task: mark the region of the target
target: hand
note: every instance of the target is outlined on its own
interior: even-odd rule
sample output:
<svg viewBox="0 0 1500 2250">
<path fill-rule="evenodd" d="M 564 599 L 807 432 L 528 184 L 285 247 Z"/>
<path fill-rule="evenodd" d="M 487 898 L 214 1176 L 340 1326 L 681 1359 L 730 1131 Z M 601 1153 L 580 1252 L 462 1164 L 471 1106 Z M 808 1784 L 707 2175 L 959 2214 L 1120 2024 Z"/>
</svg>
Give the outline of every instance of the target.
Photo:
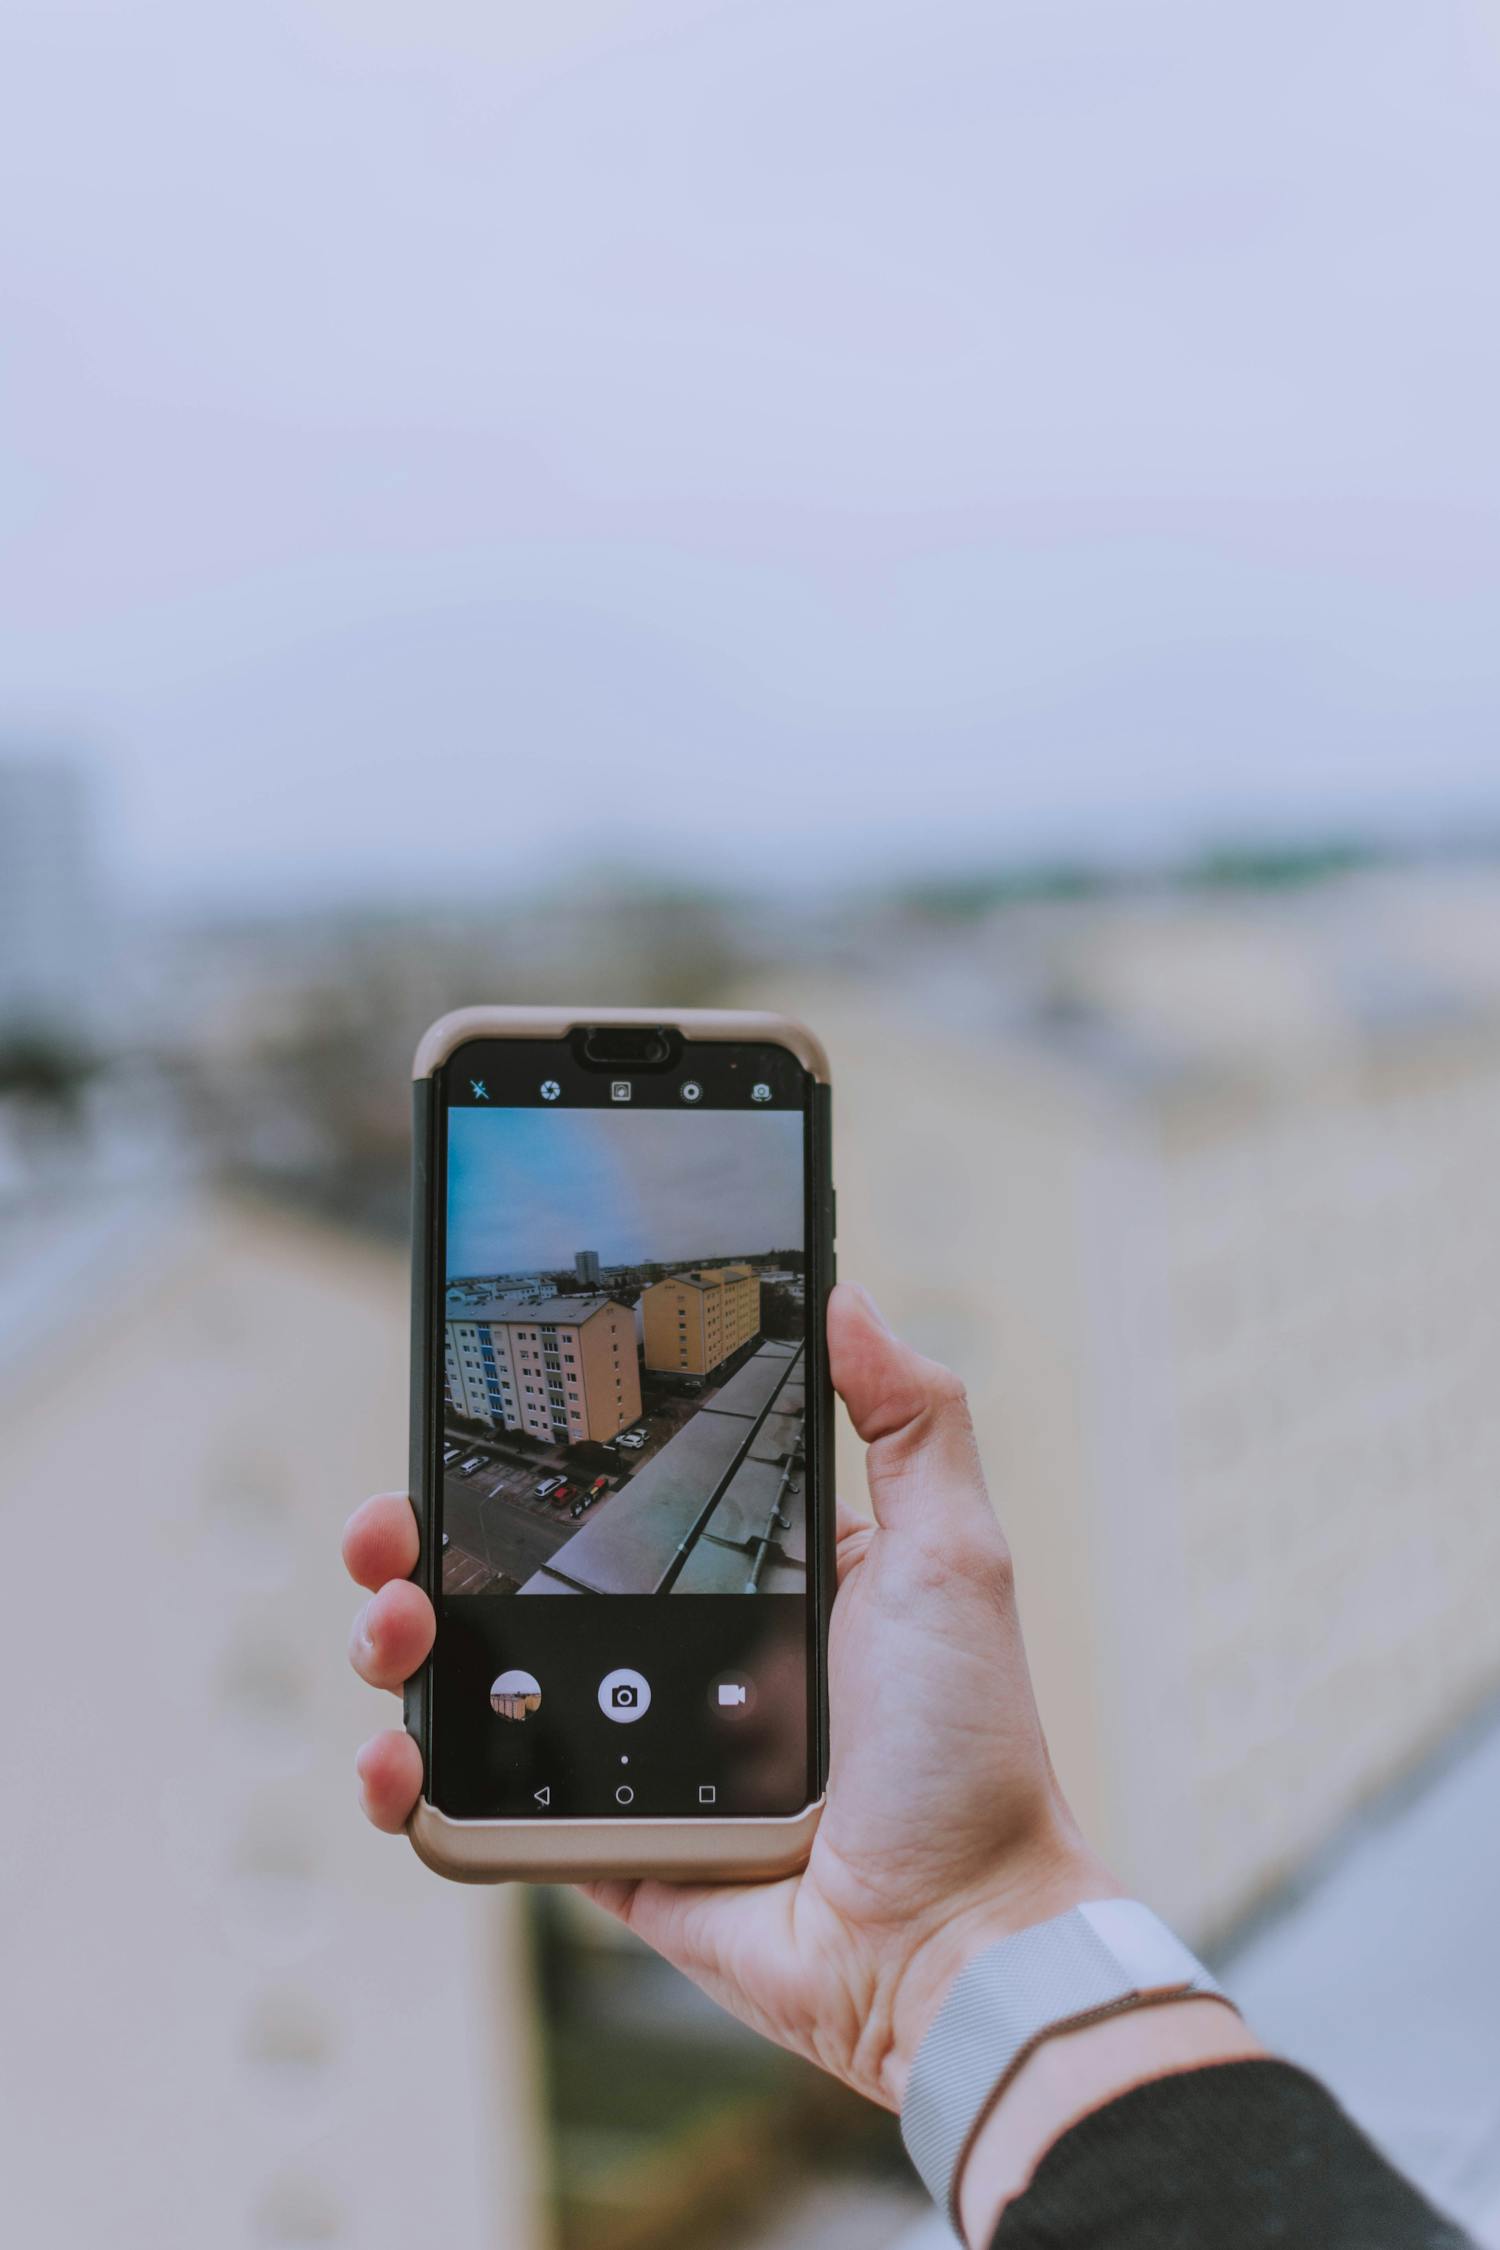
<svg viewBox="0 0 1500 2250">
<path fill-rule="evenodd" d="M 1120 1889 L 1080 1839 L 1050 1767 L 1021 1642 L 1008 1549 L 987 1497 L 962 1388 L 953 1376 L 895 1339 L 864 1292 L 842 1284 L 830 1301 L 829 1340 L 833 1379 L 863 1440 L 875 1524 L 839 1509 L 838 1588 L 830 1635 L 831 1765 L 825 1810 L 805 1872 L 773 1883 L 734 1885 L 607 1880 L 588 1885 L 589 1894 L 747 2023 L 884 2105 L 898 2108 L 914 2051 L 954 1974 L 974 1953 L 1019 1928 Z M 435 1625 L 427 1595 L 406 1580 L 418 1554 L 415 1524 L 404 1496 L 367 1501 L 346 1530 L 344 1556 L 355 1581 L 376 1591 L 356 1622 L 351 1660 L 369 1683 L 394 1690 L 429 1654 Z M 421 1756 L 408 1735 L 396 1730 L 368 1741 L 357 1762 L 366 1813 L 378 1828 L 400 1830 L 421 1791 Z"/>
</svg>

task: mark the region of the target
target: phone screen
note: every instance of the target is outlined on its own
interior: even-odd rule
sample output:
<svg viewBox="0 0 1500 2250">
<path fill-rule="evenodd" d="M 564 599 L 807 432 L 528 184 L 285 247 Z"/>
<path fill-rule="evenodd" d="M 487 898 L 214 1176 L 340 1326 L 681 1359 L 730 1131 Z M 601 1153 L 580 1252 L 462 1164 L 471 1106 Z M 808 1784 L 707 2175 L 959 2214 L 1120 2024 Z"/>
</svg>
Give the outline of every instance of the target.
<svg viewBox="0 0 1500 2250">
<path fill-rule="evenodd" d="M 680 1040 L 662 1068 L 590 1063 L 580 1040 L 492 1040 L 460 1047 L 439 1075 L 430 1424 L 438 1634 L 432 1671 L 428 1796 L 453 1818 L 706 1818 L 794 1815 L 818 1794 L 817 1623 L 820 1593 L 816 1354 L 810 1325 L 821 1300 L 816 1081 L 784 1047 Z"/>
</svg>

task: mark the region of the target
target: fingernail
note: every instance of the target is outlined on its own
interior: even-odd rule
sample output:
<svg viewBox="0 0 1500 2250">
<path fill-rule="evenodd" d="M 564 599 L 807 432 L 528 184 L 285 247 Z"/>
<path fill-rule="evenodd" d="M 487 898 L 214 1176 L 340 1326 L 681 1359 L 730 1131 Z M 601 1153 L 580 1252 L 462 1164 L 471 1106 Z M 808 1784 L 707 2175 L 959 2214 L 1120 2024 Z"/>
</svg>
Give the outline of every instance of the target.
<svg viewBox="0 0 1500 2250">
<path fill-rule="evenodd" d="M 359 1654 L 369 1656 L 374 1653 L 373 1642 L 368 1625 L 370 1604 L 366 1603 L 359 1612 L 355 1620 L 353 1632 L 354 1645 Z"/>
<path fill-rule="evenodd" d="M 879 1327 L 888 1333 L 892 1333 L 891 1326 L 871 1292 L 862 1284 L 855 1284 L 870 1314 Z"/>
</svg>

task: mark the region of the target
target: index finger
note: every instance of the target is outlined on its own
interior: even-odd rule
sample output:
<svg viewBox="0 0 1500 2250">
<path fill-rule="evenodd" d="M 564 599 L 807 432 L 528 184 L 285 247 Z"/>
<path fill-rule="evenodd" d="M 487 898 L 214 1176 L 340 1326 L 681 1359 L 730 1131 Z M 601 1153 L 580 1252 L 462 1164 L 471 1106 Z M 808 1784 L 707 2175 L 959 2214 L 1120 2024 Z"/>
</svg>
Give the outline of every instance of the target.
<svg viewBox="0 0 1500 2250">
<path fill-rule="evenodd" d="M 407 1495 L 387 1492 L 367 1499 L 355 1510 L 344 1529 L 341 1552 L 347 1570 L 356 1583 L 374 1592 L 392 1580 L 408 1578 L 418 1561 L 419 1543 L 416 1519 Z"/>
</svg>

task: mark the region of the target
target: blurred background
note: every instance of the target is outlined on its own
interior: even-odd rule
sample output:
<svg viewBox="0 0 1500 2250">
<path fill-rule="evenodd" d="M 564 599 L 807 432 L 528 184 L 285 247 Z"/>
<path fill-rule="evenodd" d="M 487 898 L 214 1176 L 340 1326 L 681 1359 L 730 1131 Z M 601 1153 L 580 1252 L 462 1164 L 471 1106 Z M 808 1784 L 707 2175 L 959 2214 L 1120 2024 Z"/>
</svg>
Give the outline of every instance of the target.
<svg viewBox="0 0 1500 2250">
<path fill-rule="evenodd" d="M 11 1708 L 0 1875 L 0 2169 L 29 2243 L 535 2250 L 873 2250 L 938 2242 L 890 2123 L 753 2042 L 566 1894 L 450 1890 L 357 1818 L 350 1758 L 376 1712 L 345 1668 L 338 1530 L 358 1497 L 404 1479 L 407 1069 L 417 1032 L 444 1007 L 478 1000 L 780 1005 L 816 1025 L 834 1057 L 843 1267 L 969 1382 L 1063 1781 L 1119 1872 L 1228 1969 L 1262 2033 L 1314 2067 L 1444 2203 L 1500 2244 L 1500 1635 L 1500 528 L 1497 0 L 1134 1 L 514 0 L 10 0 L 0 32 L 0 1506 Z"/>
</svg>

